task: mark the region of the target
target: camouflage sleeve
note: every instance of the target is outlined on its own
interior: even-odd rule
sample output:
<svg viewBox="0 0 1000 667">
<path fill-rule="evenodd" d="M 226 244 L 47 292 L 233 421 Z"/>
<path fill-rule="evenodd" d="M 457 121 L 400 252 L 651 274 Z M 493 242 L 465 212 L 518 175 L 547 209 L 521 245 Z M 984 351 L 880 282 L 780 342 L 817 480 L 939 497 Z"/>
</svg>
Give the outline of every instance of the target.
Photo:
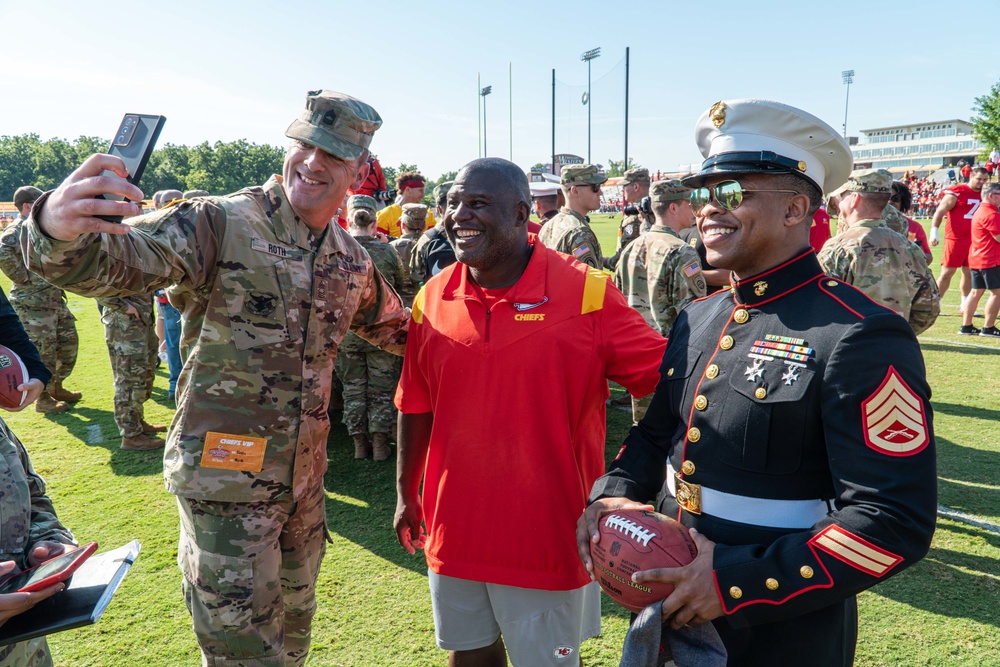
<svg viewBox="0 0 1000 667">
<path fill-rule="evenodd" d="M 826 275 L 839 279 L 850 284 L 854 284 L 853 275 L 854 273 L 850 253 L 845 250 L 838 244 L 828 241 L 818 255 L 818 260 Z"/>
<path fill-rule="evenodd" d="M 598 269 L 604 268 L 600 247 L 592 231 L 584 227 L 573 231 L 561 245 L 566 248 L 565 252 L 581 262 Z"/>
<path fill-rule="evenodd" d="M 395 284 L 398 286 L 397 291 L 406 303 L 411 303 L 416 294 L 418 288 L 411 276 L 409 269 L 397 255 Z"/>
<path fill-rule="evenodd" d="M 426 267 L 424 249 L 427 243 L 426 235 L 421 235 L 418 239 L 411 251 L 409 262 L 409 270 L 412 278 L 415 283 L 419 284 L 423 282 L 426 274 Z"/>
<path fill-rule="evenodd" d="M 7 228 L 0 237 L 0 270 L 15 284 L 25 286 L 30 283 L 30 273 L 25 265 L 21 250 L 20 238 L 21 222 Z"/>
<path fill-rule="evenodd" d="M 934 278 L 919 247 L 911 243 L 912 248 L 909 253 L 912 264 L 911 271 L 917 290 L 912 302 L 908 322 L 917 336 L 928 329 L 933 325 L 940 313 L 940 295 Z"/>
<path fill-rule="evenodd" d="M 37 543 L 41 541 L 52 541 L 68 544 L 75 545 L 76 541 L 71 531 L 61 524 L 57 516 L 52 501 L 46 496 L 46 488 L 44 480 L 34 471 L 26 450 L 23 445 L 16 436 L 11 439 L 16 443 L 28 482 L 31 501 L 29 536 L 26 553 Z"/>
<path fill-rule="evenodd" d="M 688 246 L 681 245 L 656 258 L 656 265 L 651 268 L 650 279 L 654 281 L 651 287 L 651 315 L 660 334 L 666 336 L 680 311 L 694 299 L 705 295 L 706 286 L 696 252 Z"/>
<path fill-rule="evenodd" d="M 130 233 L 123 235 L 85 235 L 71 242 L 58 241 L 44 234 L 34 219 L 29 218 L 21 240 L 22 250 L 30 269 L 51 283 L 82 295 L 94 297 L 145 294 L 176 284 L 196 287 L 211 283 L 217 255 L 225 230 L 225 211 L 210 198 L 201 198 L 129 220 Z M 37 204 L 33 211 L 42 210 Z"/>
<path fill-rule="evenodd" d="M 400 298 L 384 278 L 375 268 L 373 263 L 369 262 L 367 277 L 357 311 L 351 325 L 351 330 L 359 336 L 375 346 L 398 356 L 402 356 L 405 346 L 410 314 L 408 309 L 404 307 Z"/>
</svg>

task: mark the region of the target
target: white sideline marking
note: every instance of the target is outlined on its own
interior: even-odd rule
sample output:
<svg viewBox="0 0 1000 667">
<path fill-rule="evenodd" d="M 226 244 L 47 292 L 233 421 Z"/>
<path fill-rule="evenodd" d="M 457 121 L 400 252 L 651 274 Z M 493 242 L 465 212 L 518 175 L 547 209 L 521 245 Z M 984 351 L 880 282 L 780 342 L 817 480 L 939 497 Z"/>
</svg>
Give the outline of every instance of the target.
<svg viewBox="0 0 1000 667">
<path fill-rule="evenodd" d="M 94 424 L 87 426 L 87 440 L 88 444 L 97 444 L 103 442 L 104 440 L 100 424 Z"/>
<path fill-rule="evenodd" d="M 972 525 L 1000 535 L 1000 525 L 972 515 L 942 506 L 939 506 L 937 511 L 939 515 L 954 520 Z"/>
<path fill-rule="evenodd" d="M 919 338 L 918 341 L 924 341 L 944 344 L 959 347 L 968 347 L 980 349 L 985 349 L 1000 352 L 1000 347 L 989 345 L 983 345 L 950 340 L 946 339 L 926 338 Z"/>
</svg>

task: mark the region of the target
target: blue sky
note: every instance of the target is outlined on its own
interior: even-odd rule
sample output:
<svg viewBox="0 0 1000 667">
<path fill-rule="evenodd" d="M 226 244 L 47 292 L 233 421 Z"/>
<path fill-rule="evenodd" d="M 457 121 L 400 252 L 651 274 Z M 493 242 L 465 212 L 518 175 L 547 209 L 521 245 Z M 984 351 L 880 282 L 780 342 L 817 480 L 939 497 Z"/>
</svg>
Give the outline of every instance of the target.
<svg viewBox="0 0 1000 667">
<path fill-rule="evenodd" d="M 488 153 L 509 158 L 513 127 L 513 160 L 527 169 L 551 154 L 552 68 L 557 76 L 557 151 L 587 155 L 586 108 L 579 102 L 588 74 L 579 54 L 599 46 L 603 55 L 592 63 L 592 162 L 622 159 L 623 51 L 631 47 L 630 154 L 641 165 L 666 171 L 701 159 L 693 140 L 694 122 L 716 100 L 760 96 L 801 107 L 841 129 L 846 95 L 841 70 L 857 71 L 850 92 L 848 132 L 896 124 L 970 117 L 975 97 L 986 93 L 1000 77 L 1000 56 L 970 54 L 993 39 L 957 17 L 987 16 L 995 0 L 980 4 L 976 12 L 921 0 L 904 3 L 870 2 L 645 2 L 549 2 L 307 2 L 303 3 L 180 1 L 165 3 L 0 0 L 0 22 L 6 34 L 0 52 L 0 136 L 36 132 L 42 137 L 110 136 L 124 112 L 159 113 L 169 118 L 159 142 L 186 143 L 244 138 L 259 143 L 284 144 L 283 131 L 300 110 L 305 91 L 321 87 L 347 92 L 375 106 L 385 121 L 372 146 L 385 164 L 415 163 L 432 179 L 479 156 L 477 74 L 494 92 L 486 99 Z M 115 27 L 131 26 L 131 35 Z"/>
</svg>

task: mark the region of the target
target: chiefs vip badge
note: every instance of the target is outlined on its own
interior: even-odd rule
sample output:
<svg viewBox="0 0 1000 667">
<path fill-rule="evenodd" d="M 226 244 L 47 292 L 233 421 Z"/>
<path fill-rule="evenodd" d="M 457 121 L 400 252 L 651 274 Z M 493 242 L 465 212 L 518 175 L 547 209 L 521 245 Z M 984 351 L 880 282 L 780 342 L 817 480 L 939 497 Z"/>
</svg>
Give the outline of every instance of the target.
<svg viewBox="0 0 1000 667">
<path fill-rule="evenodd" d="M 903 380 L 891 365 L 887 374 L 880 387 L 867 399 L 862 403 L 863 426 L 866 443 L 869 447 L 881 453 L 892 456 L 907 456 L 915 454 L 925 448 L 929 441 L 927 421 L 922 401 Z"/>
<path fill-rule="evenodd" d="M 205 438 L 205 443 L 201 459 L 201 466 L 205 467 L 250 472 L 261 472 L 267 440 L 263 438 L 227 434 L 215 432 L 207 432 Z"/>
</svg>

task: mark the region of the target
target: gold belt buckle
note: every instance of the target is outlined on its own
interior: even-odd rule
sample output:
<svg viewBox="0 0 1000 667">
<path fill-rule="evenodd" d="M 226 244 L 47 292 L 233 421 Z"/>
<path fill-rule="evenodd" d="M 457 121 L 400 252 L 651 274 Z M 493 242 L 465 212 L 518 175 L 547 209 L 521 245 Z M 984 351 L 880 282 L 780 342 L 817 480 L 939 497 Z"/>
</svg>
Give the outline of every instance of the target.
<svg viewBox="0 0 1000 667">
<path fill-rule="evenodd" d="M 690 483 L 685 481 L 681 478 L 680 473 L 675 472 L 674 474 L 676 489 L 676 494 L 675 499 L 678 505 L 692 514 L 701 515 L 701 485 Z"/>
</svg>

